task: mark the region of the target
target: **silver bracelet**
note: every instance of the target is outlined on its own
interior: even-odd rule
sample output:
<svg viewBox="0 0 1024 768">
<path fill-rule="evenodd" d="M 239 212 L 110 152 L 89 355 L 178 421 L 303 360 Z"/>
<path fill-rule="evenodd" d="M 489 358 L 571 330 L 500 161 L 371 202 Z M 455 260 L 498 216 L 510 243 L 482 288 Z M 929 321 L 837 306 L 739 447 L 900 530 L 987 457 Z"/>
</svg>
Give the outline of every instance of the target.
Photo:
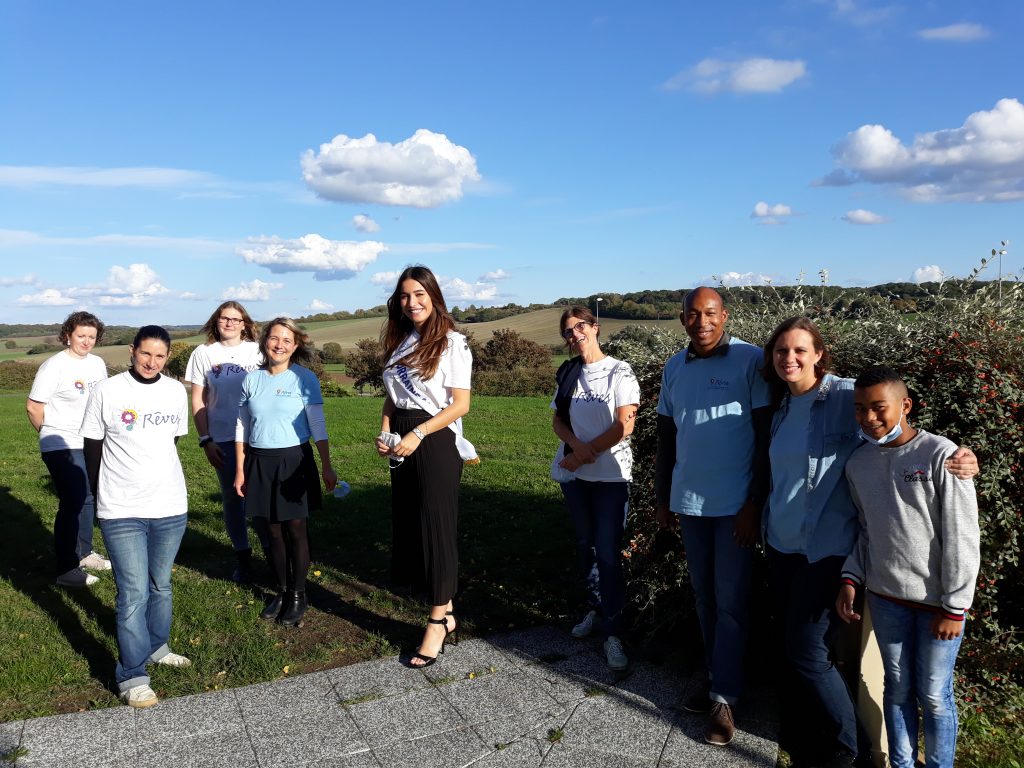
<svg viewBox="0 0 1024 768">
<path fill-rule="evenodd" d="M 414 427 L 411 431 L 422 441 L 425 440 L 426 436 L 418 427 Z"/>
</svg>

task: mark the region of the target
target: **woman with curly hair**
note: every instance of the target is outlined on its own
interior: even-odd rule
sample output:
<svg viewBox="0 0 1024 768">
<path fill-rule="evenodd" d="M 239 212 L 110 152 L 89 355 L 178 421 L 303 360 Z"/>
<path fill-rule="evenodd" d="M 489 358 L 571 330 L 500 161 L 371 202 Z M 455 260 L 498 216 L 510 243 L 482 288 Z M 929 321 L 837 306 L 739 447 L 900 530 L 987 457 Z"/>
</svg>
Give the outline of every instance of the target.
<svg viewBox="0 0 1024 768">
<path fill-rule="evenodd" d="M 457 530 L 458 500 L 463 461 L 476 459 L 474 450 L 461 436 L 461 417 L 469 412 L 472 357 L 465 335 L 457 333 L 434 274 L 424 266 L 412 266 L 403 271 L 388 302 L 388 317 L 380 336 L 386 362 L 383 377 L 386 394 L 377 446 L 378 454 L 391 458 L 392 506 L 392 584 L 410 587 L 414 593 L 425 591 L 430 608 L 422 642 L 408 663 L 420 669 L 434 663 L 458 625 L 452 609 L 458 575 Z"/>
<path fill-rule="evenodd" d="M 221 489 L 224 523 L 238 561 L 231 578 L 237 583 L 249 583 L 251 579 L 251 551 L 247 530 L 244 500 L 234 491 L 235 467 L 235 430 L 243 380 L 248 373 L 257 369 L 262 359 L 257 338 L 258 328 L 244 307 L 236 301 L 225 301 L 215 310 L 201 330 L 206 336 L 207 342 L 195 348 L 189 359 L 185 377 L 191 384 L 191 408 L 200 446 L 217 474 Z M 261 536 L 261 543 L 265 552 L 270 543 Z"/>
<path fill-rule="evenodd" d="M 43 362 L 36 375 L 26 405 L 29 420 L 39 435 L 41 455 L 53 482 L 58 498 L 58 508 L 54 524 L 54 544 L 56 560 L 56 583 L 63 586 L 87 586 L 99 580 L 84 569 L 110 570 L 110 561 L 95 552 L 92 545 L 95 503 L 87 481 L 82 438 L 78 435 L 89 395 L 96 384 L 107 377 L 106 362 L 90 352 L 102 338 L 104 325 L 94 314 L 77 310 L 68 316 L 62 324 L 59 339 L 66 348 Z"/>
<path fill-rule="evenodd" d="M 338 481 L 331 464 L 321 389 L 316 376 L 307 366 L 312 360 L 312 345 L 307 334 L 289 317 L 277 317 L 265 325 L 258 344 L 264 360 L 258 369 L 247 374 L 242 384 L 235 440 L 236 457 L 235 492 L 246 500 L 246 511 L 260 536 L 269 541 L 270 563 L 279 587 L 260 615 L 287 626 L 299 626 L 307 607 L 305 584 L 310 562 L 307 522 L 310 511 L 320 509 L 321 499 L 317 467 L 309 441 L 313 438 L 321 460 L 323 482 L 330 492 Z"/>
</svg>

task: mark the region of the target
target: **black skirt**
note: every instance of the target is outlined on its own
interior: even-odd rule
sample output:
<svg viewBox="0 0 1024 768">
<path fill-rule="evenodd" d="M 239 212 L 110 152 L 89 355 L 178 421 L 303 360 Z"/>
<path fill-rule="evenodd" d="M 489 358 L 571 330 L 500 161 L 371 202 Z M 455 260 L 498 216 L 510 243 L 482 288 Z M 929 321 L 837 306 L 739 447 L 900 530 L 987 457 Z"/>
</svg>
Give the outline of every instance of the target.
<svg viewBox="0 0 1024 768">
<path fill-rule="evenodd" d="M 321 499 L 319 474 L 311 445 L 307 442 L 297 446 L 271 449 L 247 447 L 245 463 L 246 493 L 246 512 L 251 517 L 262 517 L 274 522 L 308 518 L 309 511 L 321 509 Z"/>
</svg>

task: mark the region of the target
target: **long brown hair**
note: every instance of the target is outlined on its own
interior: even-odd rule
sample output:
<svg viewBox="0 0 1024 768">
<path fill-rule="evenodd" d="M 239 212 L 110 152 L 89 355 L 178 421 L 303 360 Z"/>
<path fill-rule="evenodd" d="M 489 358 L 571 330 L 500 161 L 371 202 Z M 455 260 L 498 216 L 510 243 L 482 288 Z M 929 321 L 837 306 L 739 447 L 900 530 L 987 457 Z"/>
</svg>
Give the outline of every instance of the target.
<svg viewBox="0 0 1024 768">
<path fill-rule="evenodd" d="M 392 354 L 414 329 L 413 322 L 402 312 L 401 301 L 402 284 L 407 280 L 414 280 L 422 286 L 431 300 L 432 311 L 420 332 L 420 341 L 414 350 L 395 362 L 418 371 L 423 380 L 431 378 L 436 371 L 442 355 L 448 348 L 447 332 L 455 329 L 455 322 L 448 310 L 436 278 L 428 267 L 421 265 L 415 265 L 406 268 L 398 278 L 395 289 L 387 302 L 388 318 L 381 331 L 380 340 L 383 351 L 383 363 L 386 365 Z"/>
<path fill-rule="evenodd" d="M 259 348 L 263 361 L 260 367 L 264 369 L 270 369 L 270 358 L 267 352 L 268 338 L 273 327 L 279 325 L 286 328 L 293 334 L 296 344 L 295 349 L 290 359 L 290 363 L 297 363 L 308 368 L 313 360 L 313 346 L 309 335 L 303 331 L 293 319 L 281 316 L 273 319 L 264 324 L 259 340 Z"/>
<path fill-rule="evenodd" d="M 813 366 L 816 377 L 820 378 L 831 371 L 832 365 L 830 354 L 823 338 L 818 328 L 809 318 L 801 316 L 795 316 L 781 322 L 770 336 L 763 349 L 764 363 L 762 374 L 772 387 L 773 391 L 779 393 L 780 400 L 787 387 L 775 370 L 773 361 L 774 347 L 781 336 L 791 330 L 804 330 L 811 336 L 815 352 L 821 352 L 821 359 Z"/>
<path fill-rule="evenodd" d="M 234 309 L 242 315 L 243 320 L 242 339 L 248 341 L 256 341 L 258 330 L 257 326 L 243 306 L 236 301 L 228 300 L 219 305 L 201 329 L 201 333 L 205 333 L 207 339 L 206 344 L 212 344 L 220 341 L 220 335 L 218 327 L 218 320 L 222 311 L 226 309 Z"/>
</svg>

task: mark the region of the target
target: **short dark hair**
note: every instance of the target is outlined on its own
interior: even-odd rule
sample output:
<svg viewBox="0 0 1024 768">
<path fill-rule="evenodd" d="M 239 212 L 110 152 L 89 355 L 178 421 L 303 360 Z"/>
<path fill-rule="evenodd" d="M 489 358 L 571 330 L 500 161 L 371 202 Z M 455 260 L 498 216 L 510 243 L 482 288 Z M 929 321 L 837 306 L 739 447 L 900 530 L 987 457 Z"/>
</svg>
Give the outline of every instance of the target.
<svg viewBox="0 0 1024 768">
<path fill-rule="evenodd" d="M 156 325 L 147 325 L 139 328 L 133 340 L 132 345 L 134 348 L 138 348 L 142 341 L 149 339 L 156 339 L 165 343 L 169 350 L 171 343 L 171 339 L 167 330 L 160 326 Z"/>
<path fill-rule="evenodd" d="M 890 383 L 906 385 L 904 380 L 898 372 L 890 366 L 882 365 L 873 365 L 863 371 L 857 378 L 854 385 L 856 389 L 863 389 L 877 385 Z"/>
<path fill-rule="evenodd" d="M 559 321 L 559 335 L 561 336 L 565 329 L 565 321 L 572 317 L 592 325 L 598 325 L 597 321 L 593 313 L 586 307 L 578 305 L 573 305 L 564 310 Z"/>
<path fill-rule="evenodd" d="M 62 344 L 67 344 L 68 340 L 75 329 L 81 326 L 93 327 L 96 331 L 96 342 L 98 345 L 102 338 L 105 326 L 95 315 L 86 311 L 77 311 L 72 313 L 64 320 L 59 333 L 59 339 Z"/>
</svg>

